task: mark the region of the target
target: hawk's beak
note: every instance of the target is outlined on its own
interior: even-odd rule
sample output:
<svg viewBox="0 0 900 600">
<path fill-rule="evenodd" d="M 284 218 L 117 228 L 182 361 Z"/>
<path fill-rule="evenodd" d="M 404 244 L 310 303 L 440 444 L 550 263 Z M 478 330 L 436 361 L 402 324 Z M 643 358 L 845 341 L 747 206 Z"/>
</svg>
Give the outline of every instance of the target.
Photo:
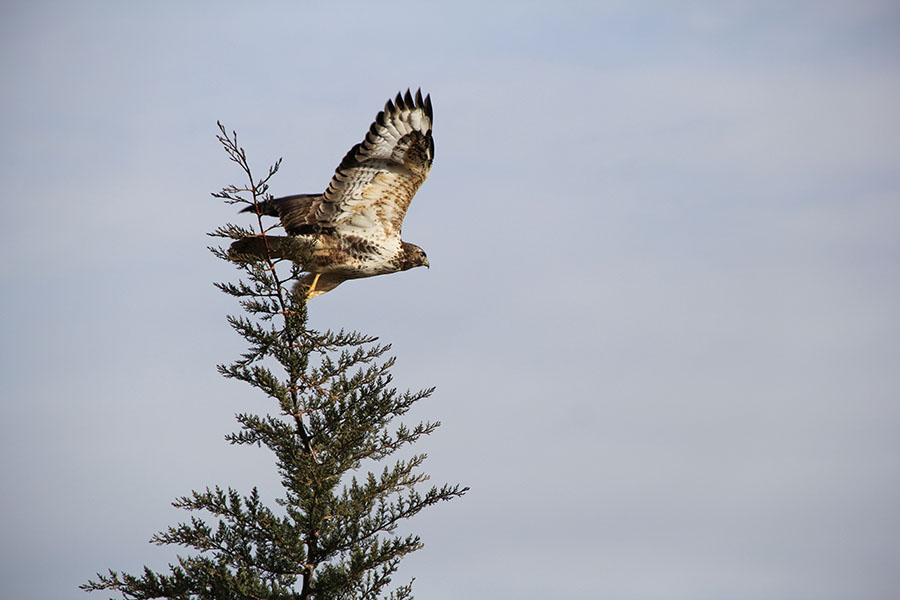
<svg viewBox="0 0 900 600">
<path fill-rule="evenodd" d="M 428 260 L 426 257 L 424 260 L 424 266 L 426 266 L 426 268 L 430 269 L 430 265 Z"/>
</svg>

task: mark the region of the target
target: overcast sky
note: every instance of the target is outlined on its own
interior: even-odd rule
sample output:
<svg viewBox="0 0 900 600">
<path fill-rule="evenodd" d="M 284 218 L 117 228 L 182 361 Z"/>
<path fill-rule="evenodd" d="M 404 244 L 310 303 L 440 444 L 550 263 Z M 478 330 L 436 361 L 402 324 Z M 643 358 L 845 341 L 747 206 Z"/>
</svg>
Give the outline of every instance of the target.
<svg viewBox="0 0 900 600">
<path fill-rule="evenodd" d="M 0 579 L 6 598 L 88 598 L 75 587 L 105 568 L 165 570 L 177 550 L 148 545 L 150 535 L 189 516 L 168 504 L 177 496 L 211 485 L 260 488 L 269 501 L 281 492 L 267 452 L 225 443 L 235 412 L 269 409 L 259 392 L 217 375 L 214 365 L 235 359 L 243 345 L 224 320 L 237 306 L 211 285 L 237 273 L 208 253 L 206 232 L 239 216 L 208 194 L 241 179 L 216 143 L 216 120 L 237 131 L 258 173 L 283 156 L 272 190 L 276 195 L 322 191 L 346 149 L 360 140 L 385 100 L 410 86 L 432 94 L 437 161 L 407 216 L 403 237 L 426 248 L 433 268 L 345 284 L 310 305 L 313 327 L 361 330 L 393 345 L 399 387 L 438 389 L 410 418 L 440 420 L 444 426 L 420 445 L 435 483 L 460 482 L 473 488 L 465 498 L 424 512 L 405 528 L 422 535 L 426 548 L 405 560 L 398 583 L 414 576 L 419 599 L 889 600 L 900 594 L 900 8 L 893 1 L 734 1 L 665 2 L 266 3 L 4 2 L 0 10 L 0 111 L 2 404 L 0 408 Z"/>
</svg>

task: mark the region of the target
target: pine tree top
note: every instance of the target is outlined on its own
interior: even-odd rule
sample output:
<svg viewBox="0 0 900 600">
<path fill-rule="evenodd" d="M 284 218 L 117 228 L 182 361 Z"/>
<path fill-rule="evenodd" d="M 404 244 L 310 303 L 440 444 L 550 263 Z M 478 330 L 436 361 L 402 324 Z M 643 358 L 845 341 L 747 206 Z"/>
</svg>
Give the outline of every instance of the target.
<svg viewBox="0 0 900 600">
<path fill-rule="evenodd" d="M 390 346 L 359 332 L 319 332 L 309 328 L 306 298 L 286 287 L 301 276 L 303 244 L 299 244 L 299 262 L 268 256 L 262 261 L 233 262 L 243 275 L 237 282 L 216 283 L 220 290 L 238 300 L 244 314 L 228 317 L 229 324 L 247 341 L 247 349 L 234 362 L 217 366 L 223 376 L 245 382 L 274 401 L 269 413 L 244 412 L 236 416 L 241 429 L 225 437 L 231 444 L 264 446 L 272 451 L 284 494 L 270 507 L 263 503 L 255 486 L 245 495 L 229 487 L 198 490 L 176 500 L 173 506 L 199 514 L 152 537 L 151 543 L 179 545 L 194 550 L 162 575 L 146 568 L 140 576 L 111 571 L 80 587 L 88 591 L 113 589 L 124 598 L 186 598 L 411 599 L 411 582 L 389 589 L 402 556 L 423 547 L 418 535 L 397 536 L 397 525 L 432 504 L 462 496 L 468 488 L 448 485 L 419 489 L 429 478 L 421 469 L 426 455 L 418 453 L 399 460 L 392 455 L 435 431 L 440 423 L 427 421 L 408 426 L 398 421 L 415 403 L 432 395 L 434 388 L 413 392 L 392 388 Z M 230 204 L 257 204 L 268 199 L 268 183 L 280 167 L 279 159 L 262 179 L 254 179 L 244 151 L 220 123 L 219 142 L 248 179 L 245 186 L 230 186 L 213 195 Z M 260 218 L 254 230 L 227 223 L 210 235 L 233 240 L 268 234 Z M 210 250 L 223 260 L 231 260 L 221 247 Z"/>
</svg>

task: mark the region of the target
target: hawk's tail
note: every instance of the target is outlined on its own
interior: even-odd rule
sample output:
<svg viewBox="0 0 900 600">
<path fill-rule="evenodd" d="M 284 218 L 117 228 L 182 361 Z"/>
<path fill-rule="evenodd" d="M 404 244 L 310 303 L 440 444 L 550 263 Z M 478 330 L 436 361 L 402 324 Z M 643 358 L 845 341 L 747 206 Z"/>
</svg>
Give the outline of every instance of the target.
<svg viewBox="0 0 900 600">
<path fill-rule="evenodd" d="M 312 250 L 309 240 L 292 236 L 286 236 L 257 235 L 239 239 L 231 244 L 228 254 L 230 259 L 239 262 L 247 262 L 266 259 L 267 257 L 273 259 L 287 259 L 300 264 L 305 263 L 305 258 L 309 256 Z"/>
</svg>

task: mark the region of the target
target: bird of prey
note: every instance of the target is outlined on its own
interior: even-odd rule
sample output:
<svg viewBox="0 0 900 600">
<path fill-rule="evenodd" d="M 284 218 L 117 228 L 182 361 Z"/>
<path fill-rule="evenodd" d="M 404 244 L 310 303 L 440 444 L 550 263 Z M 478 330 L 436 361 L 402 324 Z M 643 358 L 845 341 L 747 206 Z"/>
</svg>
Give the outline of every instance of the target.
<svg viewBox="0 0 900 600">
<path fill-rule="evenodd" d="M 430 172 L 434 154 L 432 131 L 433 110 L 429 94 L 423 98 L 420 90 L 413 96 L 408 89 L 404 96 L 401 92 L 378 113 L 363 141 L 353 146 L 342 160 L 324 193 L 294 195 L 273 199 L 249 206 L 241 212 L 258 211 L 262 214 L 279 218 L 287 236 L 256 235 L 237 240 L 230 247 L 229 254 L 235 260 L 252 261 L 267 258 L 287 258 L 299 263 L 306 274 L 297 282 L 295 290 L 305 291 L 307 299 L 326 293 L 347 280 L 404 271 L 419 266 L 429 266 L 426 254 L 420 246 L 400 240 L 402 223 L 413 197 Z"/>
</svg>

